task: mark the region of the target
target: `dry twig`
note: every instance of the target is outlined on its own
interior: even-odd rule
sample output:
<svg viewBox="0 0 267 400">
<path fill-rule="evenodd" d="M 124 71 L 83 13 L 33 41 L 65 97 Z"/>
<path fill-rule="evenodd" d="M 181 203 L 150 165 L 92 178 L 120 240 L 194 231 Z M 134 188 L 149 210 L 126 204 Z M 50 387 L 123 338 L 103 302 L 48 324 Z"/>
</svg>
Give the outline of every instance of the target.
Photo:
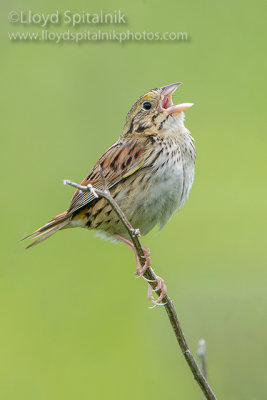
<svg viewBox="0 0 267 400">
<path fill-rule="evenodd" d="M 207 400 L 216 400 L 216 397 L 190 350 L 181 327 L 177 314 L 174 307 L 173 301 L 166 295 L 163 299 L 164 306 L 181 350 L 190 368 L 194 377 L 204 394 Z M 136 250 L 141 266 L 145 266 L 145 256 L 139 239 L 140 231 L 133 228 L 120 208 L 106 187 L 102 190 L 98 190 L 91 185 L 83 186 L 68 180 L 64 180 L 64 185 L 70 185 L 81 191 L 90 191 L 96 198 L 101 197 L 106 199 L 118 216 L 128 232 L 129 235 Z M 152 268 L 148 267 L 143 276 L 150 281 L 150 284 L 154 290 L 157 287 L 156 276 Z M 156 291 L 158 297 L 160 294 L 160 289 Z"/>
</svg>

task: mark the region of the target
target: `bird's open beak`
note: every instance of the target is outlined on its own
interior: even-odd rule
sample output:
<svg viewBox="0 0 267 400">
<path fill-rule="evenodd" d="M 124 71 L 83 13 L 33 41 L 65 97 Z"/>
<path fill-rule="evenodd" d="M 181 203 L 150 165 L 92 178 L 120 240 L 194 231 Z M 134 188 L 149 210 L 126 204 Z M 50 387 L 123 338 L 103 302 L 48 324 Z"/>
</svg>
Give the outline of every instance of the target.
<svg viewBox="0 0 267 400">
<path fill-rule="evenodd" d="M 185 103 L 174 105 L 172 101 L 172 95 L 176 90 L 182 83 L 175 83 L 161 88 L 161 103 L 160 105 L 161 109 L 166 109 L 168 113 L 168 114 L 172 114 L 179 113 L 189 108 L 195 104 L 191 103 Z"/>
</svg>

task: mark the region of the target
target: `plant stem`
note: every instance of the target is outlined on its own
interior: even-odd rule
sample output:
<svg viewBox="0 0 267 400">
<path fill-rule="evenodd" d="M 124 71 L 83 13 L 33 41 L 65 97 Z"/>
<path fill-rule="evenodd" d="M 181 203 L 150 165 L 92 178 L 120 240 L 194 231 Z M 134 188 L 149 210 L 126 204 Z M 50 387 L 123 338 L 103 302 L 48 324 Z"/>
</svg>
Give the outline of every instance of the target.
<svg viewBox="0 0 267 400">
<path fill-rule="evenodd" d="M 162 301 L 168 316 L 175 335 L 181 350 L 191 370 L 194 377 L 205 396 L 206 400 L 217 400 L 216 397 L 190 350 L 186 340 L 182 329 L 172 300 L 166 295 Z M 104 181 L 104 190 L 99 190 L 90 185 L 85 186 L 79 185 L 66 179 L 63 184 L 72 186 L 81 191 L 90 191 L 96 198 L 101 197 L 106 199 L 118 216 L 125 227 L 130 237 L 135 248 L 141 265 L 144 266 L 146 260 L 139 238 L 140 233 L 138 229 L 133 228 L 120 208 L 107 189 Z M 144 274 L 145 278 L 149 280 L 149 284 L 155 289 L 157 285 L 156 279 L 157 277 L 152 268 L 148 267 Z M 156 292 L 159 297 L 161 292 L 159 288 Z"/>
</svg>

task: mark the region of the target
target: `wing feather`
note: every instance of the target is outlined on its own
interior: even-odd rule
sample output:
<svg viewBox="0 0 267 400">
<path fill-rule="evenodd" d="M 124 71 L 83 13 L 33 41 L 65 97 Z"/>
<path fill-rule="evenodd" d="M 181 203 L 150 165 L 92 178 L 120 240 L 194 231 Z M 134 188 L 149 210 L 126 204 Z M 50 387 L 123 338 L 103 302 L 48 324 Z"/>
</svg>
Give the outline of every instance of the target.
<svg viewBox="0 0 267 400">
<path fill-rule="evenodd" d="M 124 142 L 118 141 L 106 151 L 100 158 L 94 166 L 87 177 L 83 181 L 81 185 L 85 186 L 90 184 L 95 188 L 100 190 L 104 189 L 103 178 L 104 177 L 107 188 L 110 189 L 124 179 L 125 179 L 143 167 L 144 167 L 149 156 L 147 146 L 147 142 L 138 140 Z M 95 199 L 92 193 L 88 192 L 82 192 L 78 189 L 74 194 L 69 209 L 67 210 L 67 214 L 72 214 L 79 209 L 83 207 Z"/>
</svg>

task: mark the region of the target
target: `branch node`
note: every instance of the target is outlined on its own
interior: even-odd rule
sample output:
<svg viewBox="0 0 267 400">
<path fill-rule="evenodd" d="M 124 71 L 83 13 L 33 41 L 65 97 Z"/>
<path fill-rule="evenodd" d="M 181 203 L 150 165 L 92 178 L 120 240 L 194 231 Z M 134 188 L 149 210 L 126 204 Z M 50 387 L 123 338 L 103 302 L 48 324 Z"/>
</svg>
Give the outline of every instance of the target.
<svg viewBox="0 0 267 400">
<path fill-rule="evenodd" d="M 139 229 L 133 229 L 135 228 L 131 229 L 131 232 L 134 237 L 141 237 L 141 233 Z"/>
<path fill-rule="evenodd" d="M 86 187 L 93 195 L 95 198 L 99 198 L 99 196 L 96 192 L 94 188 L 91 184 L 88 184 Z"/>
<path fill-rule="evenodd" d="M 187 348 L 184 352 L 184 355 L 187 355 L 192 356 L 192 354 L 190 350 L 188 349 Z"/>
</svg>

